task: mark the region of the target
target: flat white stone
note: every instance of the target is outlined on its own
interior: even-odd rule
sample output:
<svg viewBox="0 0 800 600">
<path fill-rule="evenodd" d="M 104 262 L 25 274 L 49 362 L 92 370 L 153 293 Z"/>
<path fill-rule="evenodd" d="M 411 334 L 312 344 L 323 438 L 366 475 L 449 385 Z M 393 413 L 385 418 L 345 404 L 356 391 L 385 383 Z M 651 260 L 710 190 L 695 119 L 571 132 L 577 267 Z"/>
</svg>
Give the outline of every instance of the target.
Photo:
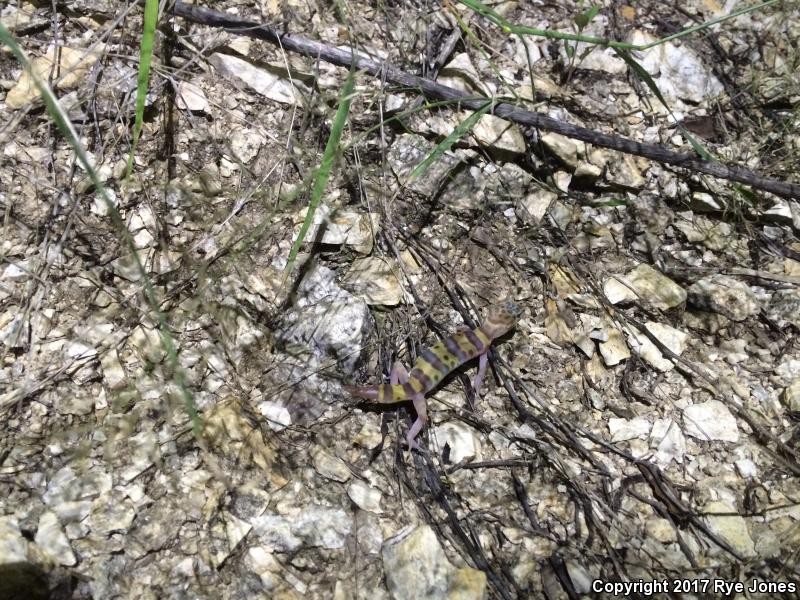
<svg viewBox="0 0 800 600">
<path fill-rule="evenodd" d="M 258 405 L 258 409 L 262 416 L 264 416 L 267 424 L 273 431 L 281 431 L 291 425 L 292 422 L 290 413 L 286 407 L 276 403 L 268 401 L 264 401 Z"/>
<path fill-rule="evenodd" d="M 219 53 L 215 53 L 209 57 L 209 62 L 215 67 L 222 77 L 233 81 L 237 80 L 256 92 L 270 99 L 280 103 L 292 105 L 303 105 L 302 92 L 296 79 L 293 83 L 283 76 L 277 69 L 272 70 L 258 66 L 235 56 Z"/>
<path fill-rule="evenodd" d="M 347 489 L 348 496 L 357 506 L 363 510 L 371 512 L 375 514 L 380 514 L 383 512 L 380 506 L 382 495 L 381 491 L 360 480 L 356 479 L 350 484 Z"/>
<path fill-rule="evenodd" d="M 633 439 L 646 437 L 650 432 L 652 425 L 647 419 L 640 417 L 632 419 L 613 418 L 609 419 L 609 428 L 611 435 L 612 442 L 624 441 Z"/>
<path fill-rule="evenodd" d="M 757 467 L 753 461 L 747 458 L 741 458 L 734 462 L 736 469 L 740 476 L 744 478 L 757 477 Z"/>
<path fill-rule="evenodd" d="M 677 356 L 681 355 L 685 349 L 690 336 L 686 333 L 668 325 L 656 322 L 648 321 L 644 325 L 652 334 Z"/>
<path fill-rule="evenodd" d="M 674 369 L 674 365 L 670 360 L 666 359 L 654 343 L 645 335 L 637 331 L 631 330 L 627 338 L 628 344 L 632 351 L 643 359 L 649 364 L 659 371 L 664 372 Z"/>
<path fill-rule="evenodd" d="M 694 404 L 686 407 L 683 412 L 685 428 L 687 434 L 699 440 L 706 441 L 718 440 L 722 441 L 735 442 L 739 441 L 739 430 L 735 419 L 726 405 L 717 400 L 710 400 L 700 404 Z"/>
<path fill-rule="evenodd" d="M 26 281 L 30 276 L 28 265 L 27 266 L 28 261 L 21 261 L 19 262 L 12 262 L 8 264 L 0 278 L 9 281 Z"/>
<path fill-rule="evenodd" d="M 178 108 L 195 112 L 200 112 L 205 111 L 209 108 L 209 103 L 202 88 L 195 84 L 181 80 L 177 86 L 176 101 Z"/>
<path fill-rule="evenodd" d="M 611 276 L 605 280 L 603 287 L 603 293 L 611 304 L 614 305 L 624 302 L 628 302 L 635 301 L 638 296 L 632 286 L 624 281 L 624 277 L 616 276 Z"/>
<path fill-rule="evenodd" d="M 585 156 L 585 144 L 554 132 L 548 132 L 541 135 L 541 141 L 546 148 L 563 162 L 567 166 L 574 170 L 578 164 L 580 156 Z"/>
<path fill-rule="evenodd" d="M 476 431 L 470 427 L 459 422 L 447 422 L 432 429 L 432 435 L 436 443 L 438 448 L 444 448 L 445 444 L 448 444 L 450 448 L 450 458 L 454 463 L 458 463 L 466 459 L 476 459 L 480 460 L 482 456 L 480 446 L 480 442 Z"/>
<path fill-rule="evenodd" d="M 603 358 L 604 363 L 608 366 L 614 366 L 625 360 L 631 356 L 630 351 L 621 332 L 616 329 L 608 329 L 608 341 L 599 344 L 600 353 Z"/>
<path fill-rule="evenodd" d="M 532 224 L 538 224 L 544 216 L 551 205 L 558 197 L 555 193 L 545 189 L 538 189 L 533 192 L 524 196 L 518 200 L 517 205 L 518 215 L 525 221 Z"/>
<path fill-rule="evenodd" d="M 508 121 L 492 115 L 487 114 L 482 116 L 476 125 L 473 130 L 476 139 L 483 145 L 487 147 L 516 154 L 521 154 L 525 152 L 527 147 L 525 140 L 518 126 Z"/>
<path fill-rule="evenodd" d="M 670 419 L 658 419 L 654 424 L 650 436 L 650 447 L 656 449 L 655 459 L 658 464 L 666 467 L 673 459 L 679 464 L 683 462 L 686 451 L 686 440 L 678 424 Z"/>
</svg>

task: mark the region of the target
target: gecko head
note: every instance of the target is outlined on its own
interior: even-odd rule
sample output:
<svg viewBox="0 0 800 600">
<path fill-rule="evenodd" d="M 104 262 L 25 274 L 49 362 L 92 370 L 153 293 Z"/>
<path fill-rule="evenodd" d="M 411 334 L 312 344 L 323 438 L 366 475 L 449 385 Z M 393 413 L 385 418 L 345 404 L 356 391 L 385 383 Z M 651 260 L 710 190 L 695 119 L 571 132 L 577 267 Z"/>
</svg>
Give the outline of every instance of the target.
<svg viewBox="0 0 800 600">
<path fill-rule="evenodd" d="M 523 312 L 522 307 L 517 303 L 511 300 L 506 300 L 491 309 L 484 320 L 483 327 L 487 334 L 493 339 L 503 335 L 514 327 L 520 318 Z"/>
</svg>

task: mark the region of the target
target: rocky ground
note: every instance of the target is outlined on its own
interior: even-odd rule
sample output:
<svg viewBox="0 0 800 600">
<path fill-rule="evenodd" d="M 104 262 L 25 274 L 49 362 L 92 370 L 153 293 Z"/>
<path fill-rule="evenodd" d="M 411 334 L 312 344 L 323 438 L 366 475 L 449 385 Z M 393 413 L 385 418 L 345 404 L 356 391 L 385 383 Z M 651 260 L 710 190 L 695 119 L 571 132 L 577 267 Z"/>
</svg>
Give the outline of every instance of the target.
<svg viewBox="0 0 800 600">
<path fill-rule="evenodd" d="M 348 70 L 245 36 L 163 14 L 142 134 L 132 178 L 124 177 L 132 129 L 142 10 L 135 4 L 72 1 L 3 7 L 2 22 L 54 86 L 113 201 L 110 207 L 75 160 L 12 54 L 0 56 L 0 202 L 4 213 L 0 241 L 0 598 L 448 598 L 707 597 L 796 597 L 800 546 L 800 347 L 800 198 L 785 198 L 486 115 L 443 154 L 436 147 L 472 114 L 445 103 L 423 103 L 416 91 L 359 73 L 339 156 L 295 268 L 286 276 L 288 253 L 299 230 Z M 642 79 L 610 48 L 506 32 L 461 4 L 228 2 L 210 7 L 365 54 L 469 94 L 499 97 L 557 119 L 676 151 L 690 152 L 692 138 L 718 160 L 798 184 L 800 9 L 781 2 L 632 55 L 650 76 Z M 473 326 L 503 298 L 513 298 L 526 311 L 514 331 L 496 343 L 481 398 L 471 391 L 474 363 L 459 369 L 431 396 L 421 452 L 408 452 L 403 438 L 414 417 L 412 406 L 377 406 L 348 397 L 342 385 L 383 381 L 395 359 L 411 364 L 422 348 L 463 326 Z M 644 44 L 741 7 L 695 0 L 678 9 L 661 3 L 604 3 L 581 33 Z M 576 3 L 502 3 L 491 8 L 511 23 L 574 34 L 582 23 Z M 432 155 L 435 159 L 420 177 L 409 176 Z M 130 236 L 114 224 L 116 210 Z"/>
</svg>

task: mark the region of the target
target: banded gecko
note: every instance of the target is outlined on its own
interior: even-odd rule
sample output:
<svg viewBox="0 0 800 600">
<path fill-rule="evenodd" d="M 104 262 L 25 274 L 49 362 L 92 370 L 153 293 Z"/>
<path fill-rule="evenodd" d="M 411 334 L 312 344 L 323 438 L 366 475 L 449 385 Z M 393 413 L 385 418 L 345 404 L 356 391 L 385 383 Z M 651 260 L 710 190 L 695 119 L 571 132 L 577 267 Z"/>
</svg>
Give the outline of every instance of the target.
<svg viewBox="0 0 800 600">
<path fill-rule="evenodd" d="M 425 395 L 435 389 L 448 374 L 471 359 L 479 357 L 479 368 L 472 387 L 478 395 L 488 362 L 487 354 L 493 341 L 511 330 L 516 324 L 522 313 L 522 308 L 512 300 L 507 300 L 489 310 L 482 325 L 476 328 L 460 331 L 423 350 L 409 373 L 399 361 L 395 363 L 390 374 L 390 383 L 362 387 L 344 386 L 351 395 L 383 404 L 390 404 L 405 401 L 412 401 L 418 417 L 409 430 L 406 438 L 410 449 L 420 449 L 415 439 L 427 421 L 427 407 Z"/>
</svg>

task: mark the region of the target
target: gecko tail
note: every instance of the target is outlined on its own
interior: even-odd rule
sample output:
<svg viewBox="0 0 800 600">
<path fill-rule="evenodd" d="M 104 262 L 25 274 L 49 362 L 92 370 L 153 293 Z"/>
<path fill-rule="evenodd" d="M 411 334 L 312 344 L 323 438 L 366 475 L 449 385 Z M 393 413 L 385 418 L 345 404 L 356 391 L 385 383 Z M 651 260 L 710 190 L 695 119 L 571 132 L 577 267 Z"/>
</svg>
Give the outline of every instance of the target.
<svg viewBox="0 0 800 600">
<path fill-rule="evenodd" d="M 346 392 L 353 396 L 370 400 L 377 400 L 379 393 L 379 386 L 375 385 L 363 387 L 344 385 L 343 387 Z"/>
</svg>

